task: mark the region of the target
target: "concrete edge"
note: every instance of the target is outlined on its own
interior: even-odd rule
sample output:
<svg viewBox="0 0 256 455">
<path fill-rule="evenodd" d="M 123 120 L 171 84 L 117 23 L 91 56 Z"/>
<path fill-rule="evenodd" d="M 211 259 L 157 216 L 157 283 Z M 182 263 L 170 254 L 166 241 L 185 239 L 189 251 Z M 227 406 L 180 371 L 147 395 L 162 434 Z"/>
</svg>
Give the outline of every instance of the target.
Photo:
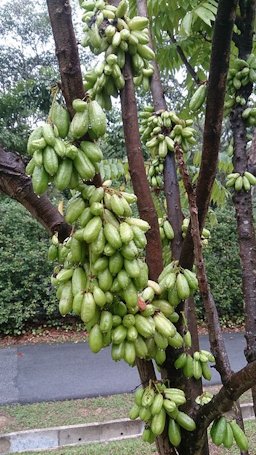
<svg viewBox="0 0 256 455">
<path fill-rule="evenodd" d="M 7 455 L 13 453 L 21 453 L 25 451 L 38 451 L 54 449 L 62 447 L 73 446 L 83 444 L 107 442 L 139 437 L 144 429 L 144 423 L 140 420 L 132 420 L 127 418 L 103 422 L 91 422 L 93 423 L 48 428 L 27 430 L 0 435 L 0 455 Z M 254 418 L 253 405 L 252 403 L 241 404 L 242 413 L 244 420 L 249 420 Z M 230 411 L 229 415 L 233 415 Z"/>
</svg>

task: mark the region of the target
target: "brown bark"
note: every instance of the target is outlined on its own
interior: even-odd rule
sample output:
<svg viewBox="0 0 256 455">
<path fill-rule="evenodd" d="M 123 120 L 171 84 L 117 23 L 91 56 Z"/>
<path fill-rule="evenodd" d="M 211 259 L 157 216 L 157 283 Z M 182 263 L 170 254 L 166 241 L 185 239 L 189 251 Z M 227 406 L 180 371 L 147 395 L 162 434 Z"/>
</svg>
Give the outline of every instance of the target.
<svg viewBox="0 0 256 455">
<path fill-rule="evenodd" d="M 216 174 L 223 116 L 223 109 L 227 75 L 229 64 L 230 49 L 233 29 L 236 12 L 237 0 L 220 0 L 218 4 L 218 10 L 213 33 L 212 48 L 206 106 L 206 110 L 204 130 L 202 158 L 196 191 L 199 222 L 200 229 L 202 229 L 208 209 L 212 188 Z M 181 265 L 186 268 L 190 268 L 193 263 L 193 252 L 190 233 L 189 231 L 183 244 L 180 260 Z"/>
<path fill-rule="evenodd" d="M 45 194 L 39 197 L 34 192 L 32 187 L 31 178 L 25 174 L 25 166 L 21 156 L 13 152 L 7 151 L 0 147 L 0 173 L 1 177 L 0 182 L 0 191 L 21 203 L 31 214 L 38 221 L 46 228 L 49 233 L 53 234 L 58 231 L 59 235 L 59 240 L 62 241 L 70 235 L 71 227 L 65 222 L 63 217 L 53 205 Z"/>
<path fill-rule="evenodd" d="M 233 200 L 236 212 L 240 257 L 242 269 L 242 281 L 245 311 L 245 336 L 247 344 L 245 351 L 245 356 L 248 363 L 256 360 L 256 282 L 253 271 L 256 269 L 256 240 L 253 219 L 252 196 L 251 192 L 240 191 L 234 193 Z M 248 169 L 247 142 L 246 135 L 246 125 L 241 116 L 244 109 L 241 105 L 236 105 L 231 114 L 231 124 L 234 142 L 234 153 L 233 162 L 235 172 L 242 173 Z M 241 29 L 241 33 L 238 37 L 236 43 L 239 53 L 239 57 L 245 60 L 252 51 L 256 4 L 256 0 L 252 0 L 246 3 L 244 13 L 245 17 Z M 251 93 L 252 89 L 252 84 L 250 83 L 238 90 L 238 94 L 247 100 Z M 252 394 L 254 406 L 254 412 L 256 416 L 256 385 L 252 389 Z"/>
<path fill-rule="evenodd" d="M 65 98 L 66 104 L 72 118 L 74 114 L 72 106 L 72 102 L 75 98 L 79 98 L 83 99 L 85 96 L 79 57 L 77 43 L 72 22 L 71 9 L 69 0 L 47 0 L 48 11 L 54 38 L 56 50 L 56 55 L 58 60 L 61 78 L 61 88 Z"/>
</svg>

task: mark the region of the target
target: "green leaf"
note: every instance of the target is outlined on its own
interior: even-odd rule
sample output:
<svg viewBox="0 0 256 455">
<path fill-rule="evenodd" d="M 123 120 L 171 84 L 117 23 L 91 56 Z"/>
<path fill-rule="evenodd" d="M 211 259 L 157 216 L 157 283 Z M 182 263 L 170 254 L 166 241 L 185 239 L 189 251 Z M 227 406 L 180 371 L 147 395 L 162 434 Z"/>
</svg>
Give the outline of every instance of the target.
<svg viewBox="0 0 256 455">
<path fill-rule="evenodd" d="M 211 27 L 211 21 L 215 21 L 215 17 L 213 13 L 208 9 L 202 6 L 200 6 L 194 10 L 194 13 L 200 18 L 208 25 Z"/>
<path fill-rule="evenodd" d="M 192 25 L 193 19 L 193 14 L 190 10 L 185 16 L 182 21 L 181 28 L 181 33 L 183 33 L 188 36 L 191 34 Z"/>
</svg>

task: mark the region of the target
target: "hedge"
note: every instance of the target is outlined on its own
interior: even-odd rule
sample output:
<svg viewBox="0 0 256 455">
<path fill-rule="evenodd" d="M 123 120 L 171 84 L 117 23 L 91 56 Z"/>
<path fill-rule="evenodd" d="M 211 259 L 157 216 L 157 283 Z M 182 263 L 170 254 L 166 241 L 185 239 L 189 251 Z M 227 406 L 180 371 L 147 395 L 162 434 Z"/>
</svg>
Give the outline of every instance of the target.
<svg viewBox="0 0 256 455">
<path fill-rule="evenodd" d="M 46 321 L 52 321 L 59 317 L 57 301 L 55 297 L 55 293 L 50 284 L 50 277 L 52 269 L 52 265 L 47 260 L 47 252 L 49 240 L 46 232 L 30 215 L 21 205 L 10 199 L 0 198 L 0 265 L 0 334 L 19 334 L 28 325 L 33 325 L 42 323 Z"/>
<path fill-rule="evenodd" d="M 0 334 L 18 334 L 30 327 L 44 324 L 51 325 L 57 325 L 66 324 L 66 320 L 59 315 L 55 292 L 50 283 L 50 277 L 52 272 L 53 264 L 47 261 L 47 252 L 49 244 L 49 239 L 47 233 L 30 215 L 22 206 L 13 200 L 1 197 L 0 202 L 0 265 Z M 241 288 L 241 271 L 238 250 L 236 231 L 236 225 L 232 209 L 227 208 L 217 211 L 219 223 L 211 231 L 211 238 L 208 245 L 204 250 L 209 280 L 214 297 L 221 317 L 224 322 L 228 320 L 237 320 L 243 316 L 243 300 Z M 204 312 L 199 297 L 196 298 L 198 317 L 203 318 Z"/>
</svg>

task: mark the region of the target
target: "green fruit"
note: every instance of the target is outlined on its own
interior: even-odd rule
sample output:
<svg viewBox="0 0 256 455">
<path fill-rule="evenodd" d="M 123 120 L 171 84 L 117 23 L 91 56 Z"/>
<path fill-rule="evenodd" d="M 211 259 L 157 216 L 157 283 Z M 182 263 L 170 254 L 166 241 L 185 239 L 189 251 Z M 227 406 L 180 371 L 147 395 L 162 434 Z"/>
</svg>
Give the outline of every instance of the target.
<svg viewBox="0 0 256 455">
<path fill-rule="evenodd" d="M 155 325 L 153 319 L 150 317 L 146 318 L 138 314 L 136 314 L 135 317 L 135 326 L 139 334 L 146 338 L 153 336 L 155 332 Z"/>
<path fill-rule="evenodd" d="M 213 441 L 215 445 L 220 446 L 223 442 L 226 433 L 227 423 L 226 419 L 223 415 L 222 417 L 220 417 L 216 423 L 216 424 L 213 435 L 214 438 Z"/>
<path fill-rule="evenodd" d="M 151 429 L 153 433 L 157 436 L 159 436 L 164 430 L 166 418 L 166 413 L 163 407 L 159 413 L 159 414 L 154 415 L 151 422 Z"/>
<path fill-rule="evenodd" d="M 97 139 L 105 134 L 106 130 L 106 117 L 101 107 L 97 102 L 98 101 L 92 101 L 88 103 L 89 125 L 89 135 L 92 131 L 93 136 Z"/>
<path fill-rule="evenodd" d="M 176 279 L 176 283 L 177 291 L 178 295 L 181 300 L 186 300 L 190 295 L 190 288 L 188 282 L 186 278 L 182 273 L 178 273 Z"/>
<path fill-rule="evenodd" d="M 104 293 L 100 287 L 96 286 L 94 286 L 93 293 L 93 295 L 96 305 L 102 308 L 103 307 L 106 305 L 107 301 L 105 293 Z"/>
<path fill-rule="evenodd" d="M 162 408 L 164 399 L 162 394 L 161 393 L 157 393 L 154 398 L 154 400 L 151 407 L 151 413 L 154 417 L 154 415 L 159 414 Z"/>
<path fill-rule="evenodd" d="M 68 111 L 60 104 L 58 102 L 54 102 L 54 103 L 51 108 L 50 112 L 50 116 L 53 123 L 57 127 L 59 135 L 61 138 L 65 138 L 68 134 L 70 123 L 70 119 Z"/>
<path fill-rule="evenodd" d="M 124 342 L 122 342 L 118 344 L 112 344 L 112 348 L 111 353 L 112 359 L 115 361 L 120 361 L 124 356 Z"/>
<path fill-rule="evenodd" d="M 183 428 L 188 431 L 194 431 L 196 427 L 196 425 L 193 419 L 185 413 L 181 411 L 179 411 L 176 417 L 176 420 L 179 425 Z"/>
<path fill-rule="evenodd" d="M 130 365 L 133 366 L 135 362 L 136 357 L 136 353 L 134 343 L 131 341 L 126 341 L 124 347 L 124 355 L 123 357 L 126 362 Z"/>
<path fill-rule="evenodd" d="M 119 325 L 119 326 L 114 328 L 112 332 L 112 340 L 113 344 L 118 344 L 122 343 L 125 339 L 127 334 L 127 330 L 123 325 Z"/>
<path fill-rule="evenodd" d="M 137 357 L 143 359 L 147 358 L 148 354 L 149 354 L 146 342 L 144 340 L 141 336 L 137 336 L 137 337 L 134 341 L 135 348 Z M 128 331 L 130 330 L 129 328 Z"/>
<path fill-rule="evenodd" d="M 248 449 L 248 441 L 243 431 L 238 425 L 235 421 L 231 421 L 230 424 L 230 425 L 232 429 L 233 435 L 237 445 L 238 445 L 239 449 L 243 451 L 247 451 Z"/>
<path fill-rule="evenodd" d="M 59 304 L 59 310 L 62 316 L 64 316 L 68 313 L 72 311 L 72 306 L 73 298 L 71 281 L 66 281 L 68 282 L 64 283 L 62 288 L 61 293 Z"/>
<path fill-rule="evenodd" d="M 84 294 L 83 301 L 81 307 L 81 318 L 83 322 L 87 323 L 91 321 L 95 317 L 96 311 L 96 306 L 92 293 L 87 292 L 87 293 Z"/>
<path fill-rule="evenodd" d="M 88 243 L 91 243 L 96 240 L 102 227 L 102 221 L 100 217 L 94 217 L 88 222 L 83 231 L 83 236 L 84 240 Z"/>
<path fill-rule="evenodd" d="M 134 420 L 139 417 L 139 415 L 140 407 L 135 403 L 131 409 L 130 408 L 129 414 L 129 418 L 132 420 Z"/>
<path fill-rule="evenodd" d="M 223 439 L 223 443 L 224 447 L 229 449 L 230 448 L 232 447 L 234 439 L 233 434 L 232 428 L 229 422 L 227 422 L 226 431 Z"/>
<path fill-rule="evenodd" d="M 61 161 L 58 167 L 58 170 L 54 178 L 54 183 L 55 187 L 61 191 L 69 187 L 69 185 L 71 178 L 73 168 L 73 164 L 71 160 L 67 158 Z"/>
<path fill-rule="evenodd" d="M 45 170 L 43 166 L 35 166 L 32 175 L 32 183 L 34 192 L 39 195 L 43 194 L 47 189 L 48 187 L 48 175 Z"/>
<path fill-rule="evenodd" d="M 54 147 L 56 139 L 54 132 L 54 131 L 51 125 L 47 123 L 45 123 L 42 127 L 42 134 L 45 140 L 48 145 Z"/>
<path fill-rule="evenodd" d="M 69 132 L 72 137 L 76 139 L 78 139 L 82 137 L 87 133 L 89 126 L 89 118 L 88 111 L 86 110 L 82 112 L 76 112 L 72 120 L 70 125 Z"/>
<path fill-rule="evenodd" d="M 80 217 L 86 207 L 84 200 L 80 197 L 75 197 L 70 200 L 67 206 L 65 217 L 66 222 L 72 224 Z"/>
<path fill-rule="evenodd" d="M 88 341 L 91 351 L 95 353 L 99 352 L 103 347 L 103 338 L 102 333 L 98 324 L 95 324 L 93 328 L 91 330 L 89 334 L 89 338 Z"/>
<path fill-rule="evenodd" d="M 111 313 L 108 311 L 102 311 L 100 319 L 100 329 L 102 333 L 107 332 L 109 332 L 112 328 L 113 321 L 113 317 Z"/>
<path fill-rule="evenodd" d="M 196 91 L 193 95 L 190 101 L 189 106 L 190 110 L 195 111 L 199 109 L 201 109 L 200 108 L 204 102 L 206 95 L 207 88 L 206 84 L 202 84 L 204 85 L 200 85 Z"/>
<path fill-rule="evenodd" d="M 79 293 L 80 293 L 85 290 L 87 282 L 87 278 L 84 269 L 81 267 L 76 267 L 73 272 L 72 279 L 72 292 L 74 296 Z"/>
<path fill-rule="evenodd" d="M 112 276 L 108 268 L 106 268 L 103 272 L 99 272 L 98 277 L 98 281 L 100 289 L 105 292 L 110 290 L 112 286 L 113 280 Z"/>
<path fill-rule="evenodd" d="M 178 447 L 180 444 L 181 440 L 181 436 L 180 427 L 178 423 L 173 419 L 171 419 L 169 420 L 168 429 L 168 434 L 169 440 L 174 447 Z"/>
<path fill-rule="evenodd" d="M 93 162 L 100 162 L 103 158 L 103 154 L 101 150 L 98 145 L 90 141 L 82 141 L 80 144 L 80 146 L 83 151 L 92 163 Z"/>
<path fill-rule="evenodd" d="M 121 248 L 122 244 L 121 238 L 118 230 L 116 227 L 109 223 L 106 223 L 104 227 L 104 234 L 108 242 L 114 249 L 118 249 Z"/>
<path fill-rule="evenodd" d="M 137 330 L 134 326 L 130 326 L 128 327 L 125 325 L 124 324 L 124 319 L 123 321 L 123 325 L 127 328 L 127 340 L 129 341 L 133 341 L 133 342 L 138 338 L 138 334 Z M 129 316 L 134 316 L 132 315 L 126 315 Z"/>
<path fill-rule="evenodd" d="M 89 180 L 94 177 L 96 171 L 95 168 L 92 163 L 86 155 L 82 150 L 78 149 L 77 155 L 74 160 L 74 166 L 81 178 L 85 180 Z"/>
</svg>

